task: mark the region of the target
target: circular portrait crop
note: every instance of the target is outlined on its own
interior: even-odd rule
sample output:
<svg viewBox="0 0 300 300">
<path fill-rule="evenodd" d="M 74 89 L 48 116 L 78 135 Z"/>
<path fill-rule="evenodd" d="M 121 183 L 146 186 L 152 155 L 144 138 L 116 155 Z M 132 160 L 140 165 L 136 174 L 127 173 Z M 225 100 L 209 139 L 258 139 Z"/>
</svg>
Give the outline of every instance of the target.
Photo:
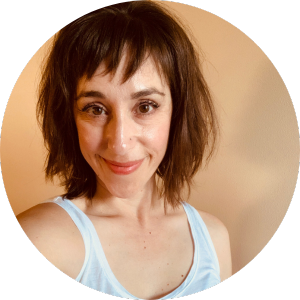
<svg viewBox="0 0 300 300">
<path fill-rule="evenodd" d="M 217 16 L 193 6 L 167 1 L 132 1 L 112 4 L 87 13 L 63 27 L 39 49 L 26 66 L 15 85 L 6 108 L 1 133 L 1 167 L 6 193 L 27 250 L 35 252 L 37 262 L 28 262 L 27 266 L 41 263 L 51 269 L 55 280 L 82 284 L 80 291 L 90 290 L 95 297 L 114 296 L 131 299 L 168 299 L 190 296 L 217 286 L 238 272 L 256 257 L 271 239 L 285 216 L 294 193 L 299 167 L 299 133 L 295 111 L 286 86 L 272 63 L 259 47 L 240 30 Z M 55 289 L 54 282 L 42 273 L 38 275 L 49 289 Z M 66 287 L 63 293 L 70 295 Z M 26 251 L 21 256 L 26 260 Z"/>
</svg>

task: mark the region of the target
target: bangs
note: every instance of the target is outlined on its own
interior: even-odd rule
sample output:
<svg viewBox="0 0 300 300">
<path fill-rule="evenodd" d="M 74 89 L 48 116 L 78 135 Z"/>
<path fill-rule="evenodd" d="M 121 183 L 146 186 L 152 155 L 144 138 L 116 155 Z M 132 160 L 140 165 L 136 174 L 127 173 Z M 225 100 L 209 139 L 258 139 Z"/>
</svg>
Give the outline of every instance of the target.
<svg viewBox="0 0 300 300">
<path fill-rule="evenodd" d="M 125 68 L 123 76 L 123 83 L 129 79 L 139 68 L 148 57 L 152 57 L 160 76 L 164 73 L 166 79 L 169 79 L 166 75 L 170 73 L 169 66 L 172 65 L 172 58 L 169 54 L 165 40 L 165 33 L 150 22 L 137 17 L 133 18 L 127 14 L 112 11 L 112 9 L 104 8 L 101 15 L 96 20 L 94 16 L 90 23 L 89 18 L 93 13 L 87 15 L 83 23 L 80 18 L 67 26 L 70 34 L 73 34 L 72 42 L 69 46 L 69 52 L 66 56 L 70 58 L 68 65 L 68 69 L 71 65 L 73 69 L 70 73 L 77 82 L 72 83 L 76 85 L 79 79 L 86 75 L 87 80 L 91 78 L 100 64 L 104 64 L 104 70 L 103 75 L 110 73 L 114 74 L 118 67 L 123 56 L 126 54 L 126 59 Z M 72 27 L 78 29 L 75 34 Z"/>
</svg>

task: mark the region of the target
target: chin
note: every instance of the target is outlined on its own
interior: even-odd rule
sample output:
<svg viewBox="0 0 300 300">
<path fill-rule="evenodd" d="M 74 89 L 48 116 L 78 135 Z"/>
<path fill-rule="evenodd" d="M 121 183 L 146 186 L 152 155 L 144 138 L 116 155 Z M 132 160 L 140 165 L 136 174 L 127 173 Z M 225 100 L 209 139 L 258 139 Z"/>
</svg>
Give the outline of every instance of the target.
<svg viewBox="0 0 300 300">
<path fill-rule="evenodd" d="M 112 176 L 102 178 L 98 177 L 98 186 L 100 193 L 108 193 L 108 196 L 111 196 L 124 199 L 128 198 L 132 198 L 142 193 L 147 190 L 149 191 L 153 188 L 153 184 L 155 181 L 155 174 L 148 176 L 145 174 L 142 175 L 140 173 L 139 176 L 122 176 L 118 177 Z"/>
</svg>

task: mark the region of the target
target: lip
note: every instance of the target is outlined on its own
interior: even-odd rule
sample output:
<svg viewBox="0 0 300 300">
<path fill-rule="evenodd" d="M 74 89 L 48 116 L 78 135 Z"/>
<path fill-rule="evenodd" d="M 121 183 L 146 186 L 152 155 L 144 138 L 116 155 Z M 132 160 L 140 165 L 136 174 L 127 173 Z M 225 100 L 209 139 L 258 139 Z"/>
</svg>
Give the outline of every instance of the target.
<svg viewBox="0 0 300 300">
<path fill-rule="evenodd" d="M 139 167 L 142 163 L 144 159 L 144 158 L 140 160 L 126 162 L 124 163 L 112 161 L 104 159 L 103 159 L 111 171 L 116 174 L 121 175 L 126 175 L 132 173 L 139 168 Z"/>
</svg>

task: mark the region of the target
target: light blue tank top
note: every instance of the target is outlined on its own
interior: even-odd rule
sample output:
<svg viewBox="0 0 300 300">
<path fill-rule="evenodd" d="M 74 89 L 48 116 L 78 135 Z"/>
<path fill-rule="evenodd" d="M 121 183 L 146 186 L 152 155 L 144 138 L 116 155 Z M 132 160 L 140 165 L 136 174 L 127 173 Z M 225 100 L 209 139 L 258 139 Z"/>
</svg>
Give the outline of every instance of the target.
<svg viewBox="0 0 300 300">
<path fill-rule="evenodd" d="M 53 200 L 45 201 L 55 203 L 62 207 L 70 216 L 78 228 L 83 238 L 85 249 L 85 257 L 83 265 L 80 272 L 75 280 L 96 290 L 115 296 L 133 299 L 138 299 L 128 292 L 118 281 L 114 275 L 107 261 L 97 233 L 90 219 L 74 204 L 69 200 L 58 197 Z M 170 299 L 190 295 L 201 291 L 220 283 L 220 272 L 218 259 L 210 236 L 205 224 L 196 209 L 185 202 L 182 203 L 189 222 L 194 243 L 194 256 L 192 266 L 188 275 L 182 284 L 172 292 L 160 299 Z"/>
</svg>

